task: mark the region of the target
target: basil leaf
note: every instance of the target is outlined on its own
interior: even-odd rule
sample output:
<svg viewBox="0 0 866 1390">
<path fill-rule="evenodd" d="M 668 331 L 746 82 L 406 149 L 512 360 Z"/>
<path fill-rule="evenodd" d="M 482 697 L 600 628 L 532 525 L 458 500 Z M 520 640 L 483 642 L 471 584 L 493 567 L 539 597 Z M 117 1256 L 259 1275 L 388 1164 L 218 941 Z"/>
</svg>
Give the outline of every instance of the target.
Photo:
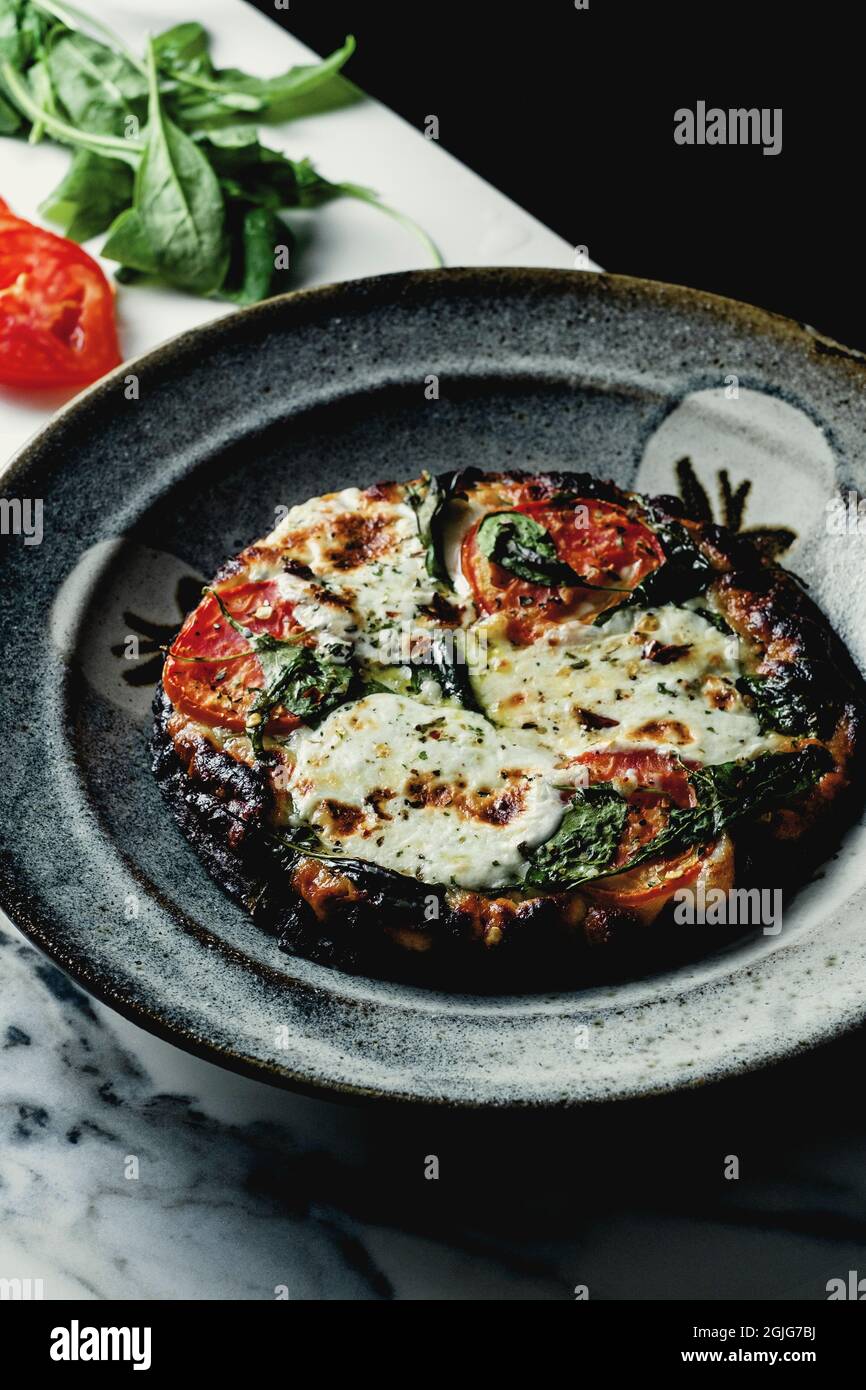
<svg viewBox="0 0 866 1390">
<path fill-rule="evenodd" d="M 773 731 L 788 735 L 826 736 L 831 730 L 836 718 L 836 703 L 819 692 L 819 683 L 809 668 L 802 664 L 797 668 L 764 676 L 742 677 L 736 682 L 738 691 L 749 696 L 762 732 Z"/>
<path fill-rule="evenodd" d="M 83 242 L 107 229 L 118 215 L 131 204 L 133 193 L 133 176 L 127 165 L 82 149 L 75 152 L 69 170 L 60 184 L 40 207 L 41 215 L 61 227 L 64 235 L 78 242 Z"/>
<path fill-rule="evenodd" d="M 599 876 L 610 864 L 616 852 L 626 820 L 627 802 L 613 787 L 602 783 L 576 791 L 557 833 L 534 851 L 523 883 L 532 886 L 554 885 L 562 890 Z"/>
<path fill-rule="evenodd" d="M 215 172 L 194 141 L 165 116 L 159 91 L 153 45 L 149 49 L 149 74 L 150 90 L 146 147 L 136 176 L 135 206 L 161 275 L 172 284 L 202 294 L 211 294 L 222 285 L 228 265 L 223 196 Z"/>
</svg>

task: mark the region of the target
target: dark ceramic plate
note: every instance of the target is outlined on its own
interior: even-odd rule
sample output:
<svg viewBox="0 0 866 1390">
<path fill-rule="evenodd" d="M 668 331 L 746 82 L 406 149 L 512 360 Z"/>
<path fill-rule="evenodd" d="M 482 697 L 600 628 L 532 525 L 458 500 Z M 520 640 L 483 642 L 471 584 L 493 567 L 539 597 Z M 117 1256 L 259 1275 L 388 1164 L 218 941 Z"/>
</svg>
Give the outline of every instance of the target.
<svg viewBox="0 0 866 1390">
<path fill-rule="evenodd" d="M 703 489 L 714 507 L 718 471 L 752 489 L 734 525 L 787 525 L 797 535 L 790 554 L 863 666 L 866 650 L 863 536 L 832 533 L 827 508 L 840 484 L 865 492 L 866 371 L 861 358 L 783 320 L 709 296 L 645 282 L 580 273 L 460 270 L 386 277 L 290 296 L 208 325 L 127 366 L 75 401 L 20 454 L 5 477 L 5 496 L 43 500 L 43 544 L 3 537 L 0 583 L 4 645 L 3 726 L 11 743 L 0 785 L 3 902 L 17 925 L 88 989 L 140 1024 L 219 1063 L 288 1086 L 471 1105 L 579 1102 L 673 1088 L 756 1066 L 836 1033 L 862 1017 L 866 995 L 863 832 L 856 826 L 820 881 L 799 893 L 778 935 L 760 935 L 683 968 L 615 985 L 522 998 L 455 997 L 345 975 L 283 955 L 211 881 L 171 820 L 150 775 L 147 741 L 158 649 L 221 561 L 273 526 L 276 509 L 330 489 L 449 466 L 583 468 L 652 490 Z"/>
</svg>

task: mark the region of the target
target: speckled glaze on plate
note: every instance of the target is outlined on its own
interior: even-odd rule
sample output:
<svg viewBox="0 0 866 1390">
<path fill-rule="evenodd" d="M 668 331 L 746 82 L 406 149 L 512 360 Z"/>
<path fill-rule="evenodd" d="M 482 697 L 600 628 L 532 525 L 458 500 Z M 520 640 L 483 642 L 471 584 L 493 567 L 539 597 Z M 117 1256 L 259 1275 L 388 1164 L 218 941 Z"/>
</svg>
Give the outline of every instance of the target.
<svg viewBox="0 0 866 1390">
<path fill-rule="evenodd" d="M 785 320 L 713 296 L 628 278 L 533 270 L 455 270 L 383 277 L 289 296 L 207 325 L 124 367 L 73 403 L 24 449 L 3 478 L 3 496 L 43 500 L 43 544 L 12 535 L 0 539 L 0 607 L 5 648 L 2 711 L 8 749 L 0 789 L 0 894 L 12 920 L 79 982 L 135 1021 L 192 1051 L 274 1083 L 321 1092 L 475 1106 L 573 1104 L 675 1089 L 756 1067 L 828 1038 L 861 1019 L 866 1005 L 866 859 L 863 828 L 855 825 L 821 877 L 796 896 L 778 936 L 759 934 L 683 969 L 599 988 L 518 998 L 450 996 L 349 976 L 284 956 L 210 880 L 163 805 L 148 766 L 149 707 L 161 642 L 171 636 L 205 575 L 274 523 L 279 508 L 330 489 L 459 465 L 590 469 L 623 485 L 673 491 L 684 454 L 712 501 L 719 471 L 752 485 L 741 525 L 789 525 L 798 536 L 785 559 L 805 577 L 861 666 L 866 668 L 866 538 L 831 509 L 840 489 L 866 495 L 866 366 L 863 358 Z"/>
</svg>

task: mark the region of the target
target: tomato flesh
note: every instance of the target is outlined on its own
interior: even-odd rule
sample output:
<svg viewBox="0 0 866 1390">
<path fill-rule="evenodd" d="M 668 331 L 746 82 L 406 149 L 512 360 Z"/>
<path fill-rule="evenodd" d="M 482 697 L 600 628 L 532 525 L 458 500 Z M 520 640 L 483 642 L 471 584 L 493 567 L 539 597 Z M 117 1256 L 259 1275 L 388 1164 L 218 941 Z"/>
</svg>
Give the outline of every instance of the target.
<svg viewBox="0 0 866 1390">
<path fill-rule="evenodd" d="M 187 618 L 167 656 L 163 672 L 163 688 L 174 707 L 197 721 L 243 733 L 248 712 L 264 682 L 262 669 L 246 638 L 235 630 L 225 618 L 215 597 L 209 593 Z M 304 631 L 293 619 L 293 605 L 283 598 L 275 579 L 220 588 L 220 597 L 230 615 L 254 633 L 268 633 L 283 640 Z M 268 732 L 290 732 L 302 721 L 278 704 L 271 712 L 266 727 Z"/>
<path fill-rule="evenodd" d="M 476 536 L 484 517 L 467 532 L 461 547 L 461 566 L 480 612 L 487 614 L 502 611 L 509 613 L 509 638 L 518 643 L 531 641 L 539 627 L 574 616 L 590 622 L 603 610 L 617 605 L 625 595 L 664 562 L 664 552 L 652 531 L 616 504 L 576 498 L 567 503 L 527 502 L 512 509 L 530 516 L 548 531 L 559 558 L 595 587 L 553 587 L 526 581 L 482 554 Z"/>
<path fill-rule="evenodd" d="M 605 904 L 625 908 L 646 907 L 688 885 L 696 879 L 711 850 L 693 847 L 671 858 L 645 862 L 630 870 L 627 866 L 634 854 L 648 845 L 664 827 L 673 806 L 683 808 L 696 804 L 696 798 L 685 767 L 673 756 L 652 751 L 619 753 L 589 752 L 576 759 L 575 763 L 586 768 L 589 783 L 612 782 L 628 799 L 626 822 L 613 864 L 624 871 L 596 884 L 586 884 L 586 891 Z"/>
<path fill-rule="evenodd" d="M 20 387 L 84 385 L 103 375 L 121 362 L 115 319 L 114 297 L 108 281 L 94 260 L 74 243 L 16 217 L 0 199 L 0 383 Z"/>
</svg>

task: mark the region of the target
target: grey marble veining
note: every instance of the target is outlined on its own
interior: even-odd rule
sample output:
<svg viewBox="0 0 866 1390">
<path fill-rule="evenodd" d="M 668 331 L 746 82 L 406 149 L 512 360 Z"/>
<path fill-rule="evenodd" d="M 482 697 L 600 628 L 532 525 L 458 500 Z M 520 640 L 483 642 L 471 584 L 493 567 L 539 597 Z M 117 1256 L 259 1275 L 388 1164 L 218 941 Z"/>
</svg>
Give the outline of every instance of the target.
<svg viewBox="0 0 866 1390">
<path fill-rule="evenodd" d="M 0 948 L 0 1277 L 42 1278 L 46 1298 L 273 1299 L 281 1285 L 292 1299 L 571 1299 L 578 1284 L 598 1299 L 733 1298 L 824 1299 L 826 1280 L 866 1266 L 866 1129 L 857 1097 L 865 1047 L 862 1035 L 769 1073 L 689 1096 L 577 1114 L 467 1115 L 347 1106 L 292 1096 L 221 1071 L 149 1036 L 86 996 L 4 921 Z M 730 1153 L 740 1157 L 740 1180 L 724 1180 L 724 1162 Z M 440 1161 L 438 1181 L 423 1176 L 431 1154 Z"/>
</svg>

